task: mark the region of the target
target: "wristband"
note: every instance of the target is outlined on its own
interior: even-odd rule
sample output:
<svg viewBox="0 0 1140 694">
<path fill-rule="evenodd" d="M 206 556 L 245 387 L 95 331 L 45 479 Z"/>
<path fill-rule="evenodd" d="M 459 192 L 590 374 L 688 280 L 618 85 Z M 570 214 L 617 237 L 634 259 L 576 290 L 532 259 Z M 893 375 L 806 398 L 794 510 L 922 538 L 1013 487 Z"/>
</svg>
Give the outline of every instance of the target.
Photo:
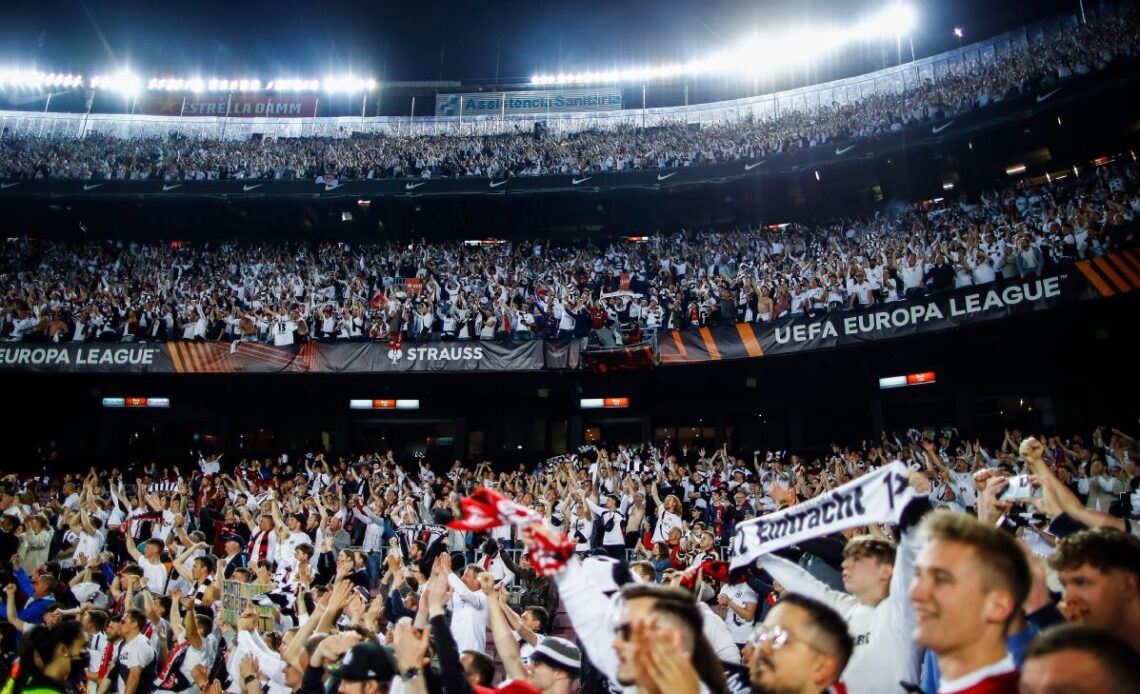
<svg viewBox="0 0 1140 694">
<path fill-rule="evenodd" d="M 257 680 L 256 676 L 251 674 L 252 675 L 248 675 L 244 678 L 243 683 L 248 685 L 249 683 L 254 682 Z"/>
<path fill-rule="evenodd" d="M 413 667 L 405 670 L 401 672 L 401 678 L 405 681 L 409 681 L 421 675 L 421 669 L 417 667 Z"/>
</svg>

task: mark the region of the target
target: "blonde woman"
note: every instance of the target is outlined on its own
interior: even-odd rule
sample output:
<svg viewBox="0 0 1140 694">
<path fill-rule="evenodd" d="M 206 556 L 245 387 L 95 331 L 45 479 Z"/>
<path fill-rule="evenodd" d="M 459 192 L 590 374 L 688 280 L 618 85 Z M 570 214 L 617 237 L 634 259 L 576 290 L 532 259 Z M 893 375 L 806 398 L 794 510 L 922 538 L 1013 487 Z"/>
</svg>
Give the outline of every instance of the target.
<svg viewBox="0 0 1140 694">
<path fill-rule="evenodd" d="M 654 481 L 650 487 L 652 497 L 656 504 L 657 522 L 651 539 L 653 543 L 667 542 L 671 530 L 682 527 L 683 523 L 681 516 L 682 508 L 680 500 L 674 495 L 667 495 L 663 502 L 659 496 L 656 481 Z"/>
</svg>

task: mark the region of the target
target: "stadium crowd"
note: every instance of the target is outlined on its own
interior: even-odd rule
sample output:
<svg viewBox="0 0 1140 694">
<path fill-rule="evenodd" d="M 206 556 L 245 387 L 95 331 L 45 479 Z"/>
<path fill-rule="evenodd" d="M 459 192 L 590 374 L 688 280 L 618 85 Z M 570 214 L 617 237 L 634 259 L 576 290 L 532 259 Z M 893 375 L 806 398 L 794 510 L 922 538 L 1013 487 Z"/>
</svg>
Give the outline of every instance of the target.
<svg viewBox="0 0 1140 694">
<path fill-rule="evenodd" d="M 832 103 L 805 110 L 783 108 L 772 118 L 709 125 L 693 131 L 685 122 L 645 129 L 624 127 L 613 131 L 583 131 L 556 138 L 535 139 L 528 134 L 491 136 L 385 137 L 242 140 L 197 139 L 184 137 L 120 139 L 95 133 L 82 139 L 7 135 L 0 139 L 0 178 L 112 180 L 159 179 L 167 181 L 297 178 L 336 181 L 400 178 L 506 177 L 672 168 L 763 157 L 898 131 L 913 125 L 946 119 L 1035 90 L 1051 90 L 1073 75 L 1086 74 L 1134 57 L 1140 49 L 1136 22 L 1130 16 L 1075 26 L 1051 37 L 925 81 L 921 86 L 896 93 L 872 94 L 845 104 Z"/>
<path fill-rule="evenodd" d="M 991 447 L 948 428 L 891 434 L 811 460 L 781 452 L 742 454 L 676 445 L 590 447 L 510 472 L 456 462 L 438 472 L 422 458 L 402 462 L 376 453 L 331 461 L 322 453 L 225 465 L 219 456 L 200 457 L 193 472 L 131 461 L 121 469 L 6 476 L 0 483 L 0 577 L 8 582 L 0 636 L 5 692 L 229 693 L 530 692 L 803 692 L 1136 693 L 1140 684 L 1140 476 L 1135 437 L 1100 427 L 1089 438 L 1029 437 L 1014 429 Z M 781 519 L 797 530 L 794 543 L 771 533 L 769 547 L 736 562 L 747 527 Z M 876 520 L 874 486 L 890 472 L 891 521 Z M 857 503 L 842 501 L 861 482 Z"/>
<path fill-rule="evenodd" d="M 743 322 L 758 322 L 901 301 L 949 289 L 1038 276 L 1049 269 L 1135 244 L 1140 191 L 1134 162 L 1116 162 L 1046 183 L 993 190 L 973 200 L 959 197 L 815 225 L 789 224 L 736 230 L 658 234 L 643 242 L 623 240 L 602 247 L 529 241 L 473 245 L 462 243 L 348 245 L 110 243 L 71 244 L 10 239 L 0 251 L 0 339 L 52 342 L 187 340 L 257 341 L 282 345 L 311 340 L 478 340 L 597 336 L 598 343 L 635 342 L 660 330 Z"/>
</svg>

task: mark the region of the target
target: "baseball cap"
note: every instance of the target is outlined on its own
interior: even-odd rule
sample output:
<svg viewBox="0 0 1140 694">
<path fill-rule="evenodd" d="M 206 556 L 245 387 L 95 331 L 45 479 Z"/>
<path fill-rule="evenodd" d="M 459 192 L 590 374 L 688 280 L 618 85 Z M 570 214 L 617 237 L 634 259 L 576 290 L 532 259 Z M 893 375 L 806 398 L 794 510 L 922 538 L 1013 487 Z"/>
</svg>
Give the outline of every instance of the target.
<svg viewBox="0 0 1140 694">
<path fill-rule="evenodd" d="M 531 659 L 545 663 L 553 668 L 577 674 L 581 667 L 581 656 L 578 647 L 573 643 L 566 639 L 554 636 L 547 636 L 542 639 L 530 654 Z"/>
<path fill-rule="evenodd" d="M 391 682 L 396 675 L 397 670 L 395 660 L 393 656 L 386 647 L 374 642 L 364 642 L 357 644 L 346 652 L 339 665 L 334 670 L 330 669 L 333 674 L 341 680 L 353 682 L 374 679 L 384 682 Z"/>
</svg>

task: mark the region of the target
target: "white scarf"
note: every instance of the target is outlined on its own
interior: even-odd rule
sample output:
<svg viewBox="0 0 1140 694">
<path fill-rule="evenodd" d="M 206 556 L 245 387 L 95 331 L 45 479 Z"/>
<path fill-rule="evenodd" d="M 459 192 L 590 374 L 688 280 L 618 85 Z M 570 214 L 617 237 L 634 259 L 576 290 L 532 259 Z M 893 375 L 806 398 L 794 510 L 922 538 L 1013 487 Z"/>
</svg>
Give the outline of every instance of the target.
<svg viewBox="0 0 1140 694">
<path fill-rule="evenodd" d="M 852 527 L 885 522 L 897 523 L 902 510 L 917 494 L 908 482 L 908 469 L 905 464 L 897 461 L 810 500 L 778 512 L 750 520 L 738 525 L 732 546 L 733 554 L 731 565 L 732 569 L 752 563 L 761 555 L 790 546 L 807 539 L 823 536 Z"/>
</svg>

